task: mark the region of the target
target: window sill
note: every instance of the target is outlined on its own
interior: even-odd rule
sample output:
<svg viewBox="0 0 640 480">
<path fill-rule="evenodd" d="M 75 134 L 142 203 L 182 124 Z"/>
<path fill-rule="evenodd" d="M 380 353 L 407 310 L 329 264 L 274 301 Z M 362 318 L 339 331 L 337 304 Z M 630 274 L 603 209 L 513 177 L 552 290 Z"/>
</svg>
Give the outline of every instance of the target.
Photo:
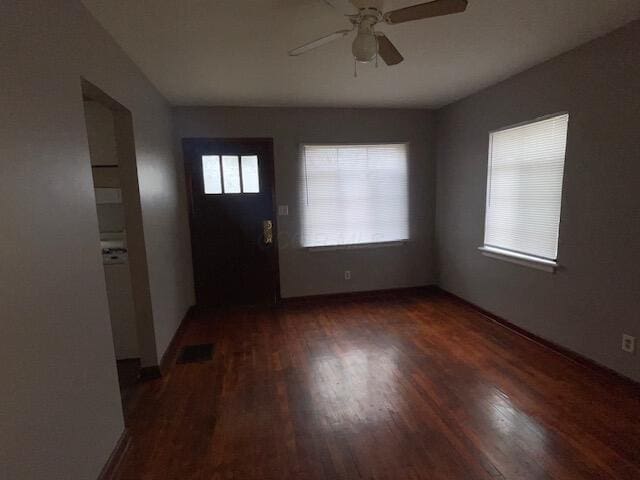
<svg viewBox="0 0 640 480">
<path fill-rule="evenodd" d="M 381 242 L 375 243 L 354 244 L 344 245 L 323 246 L 319 246 L 303 247 L 307 250 L 312 252 L 331 251 L 342 250 L 346 250 L 369 249 L 376 248 L 393 247 L 402 246 L 408 243 L 408 240 L 404 240 L 402 241 Z"/>
<path fill-rule="evenodd" d="M 493 247 L 482 246 L 477 248 L 484 256 L 516 264 L 523 266 L 540 270 L 551 273 L 555 272 L 559 265 L 556 261 L 547 260 L 524 254 L 517 253 Z"/>
</svg>

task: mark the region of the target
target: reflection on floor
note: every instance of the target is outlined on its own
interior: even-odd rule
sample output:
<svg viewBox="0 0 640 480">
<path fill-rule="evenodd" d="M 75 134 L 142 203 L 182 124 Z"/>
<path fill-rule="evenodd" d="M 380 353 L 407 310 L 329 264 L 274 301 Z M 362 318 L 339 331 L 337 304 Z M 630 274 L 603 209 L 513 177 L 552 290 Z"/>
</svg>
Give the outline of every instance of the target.
<svg viewBox="0 0 640 480">
<path fill-rule="evenodd" d="M 196 314 L 180 339 L 180 346 L 215 342 L 213 361 L 174 365 L 163 378 L 141 384 L 135 408 L 127 418 L 133 441 L 120 470 L 120 479 L 394 479 L 493 479 L 549 479 L 640 478 L 640 397 L 635 386 L 609 375 L 581 366 L 494 323 L 445 294 L 413 291 L 351 300 L 330 300 L 290 303 L 275 309 L 230 309 Z"/>
</svg>

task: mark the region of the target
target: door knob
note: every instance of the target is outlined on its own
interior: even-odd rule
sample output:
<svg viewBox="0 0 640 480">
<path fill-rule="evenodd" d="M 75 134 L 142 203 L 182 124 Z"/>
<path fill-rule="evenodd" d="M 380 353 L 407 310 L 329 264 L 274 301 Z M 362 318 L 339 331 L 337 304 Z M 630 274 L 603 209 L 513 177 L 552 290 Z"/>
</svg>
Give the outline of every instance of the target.
<svg viewBox="0 0 640 480">
<path fill-rule="evenodd" d="M 263 237 L 265 245 L 271 245 L 273 242 L 273 225 L 271 220 L 264 220 L 263 223 Z"/>
</svg>

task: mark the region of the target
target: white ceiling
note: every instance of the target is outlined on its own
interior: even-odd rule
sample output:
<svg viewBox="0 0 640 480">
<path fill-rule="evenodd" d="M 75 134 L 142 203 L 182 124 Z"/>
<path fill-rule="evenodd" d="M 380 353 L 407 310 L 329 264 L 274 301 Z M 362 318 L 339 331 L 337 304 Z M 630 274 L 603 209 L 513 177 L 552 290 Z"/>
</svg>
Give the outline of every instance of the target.
<svg viewBox="0 0 640 480">
<path fill-rule="evenodd" d="M 88 8 L 171 103 L 177 105 L 328 106 L 438 107 L 472 93 L 614 29 L 640 16 L 640 0 L 470 0 L 467 12 L 451 16 L 381 27 L 405 57 L 405 61 L 396 67 L 359 65 L 358 77 L 354 79 L 349 37 L 299 57 L 288 57 L 288 50 L 330 32 L 350 26 L 339 11 L 326 5 L 323 0 L 83 0 Z M 420 0 L 387 0 L 387 10 L 414 4 Z"/>
</svg>

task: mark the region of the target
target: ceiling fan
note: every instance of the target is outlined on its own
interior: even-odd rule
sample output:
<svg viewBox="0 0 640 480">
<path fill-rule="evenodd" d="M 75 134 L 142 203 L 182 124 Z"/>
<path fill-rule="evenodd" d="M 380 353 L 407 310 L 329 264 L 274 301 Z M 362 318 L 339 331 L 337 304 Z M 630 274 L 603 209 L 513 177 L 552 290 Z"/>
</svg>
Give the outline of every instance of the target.
<svg viewBox="0 0 640 480">
<path fill-rule="evenodd" d="M 468 4 L 468 0 L 436 0 L 390 11 L 384 13 L 384 0 L 349 0 L 352 6 L 356 8 L 358 13 L 346 15 L 352 25 L 352 29 L 343 29 L 317 39 L 289 51 L 289 56 L 298 56 L 338 39 L 342 38 L 357 30 L 357 34 L 352 45 L 352 51 L 355 61 L 366 63 L 377 60 L 378 54 L 387 65 L 397 65 L 405 59 L 384 33 L 375 29 L 377 24 L 382 22 L 392 25 L 423 19 L 458 13 L 465 11 Z M 328 4 L 335 7 L 338 0 L 323 0 Z"/>
</svg>

